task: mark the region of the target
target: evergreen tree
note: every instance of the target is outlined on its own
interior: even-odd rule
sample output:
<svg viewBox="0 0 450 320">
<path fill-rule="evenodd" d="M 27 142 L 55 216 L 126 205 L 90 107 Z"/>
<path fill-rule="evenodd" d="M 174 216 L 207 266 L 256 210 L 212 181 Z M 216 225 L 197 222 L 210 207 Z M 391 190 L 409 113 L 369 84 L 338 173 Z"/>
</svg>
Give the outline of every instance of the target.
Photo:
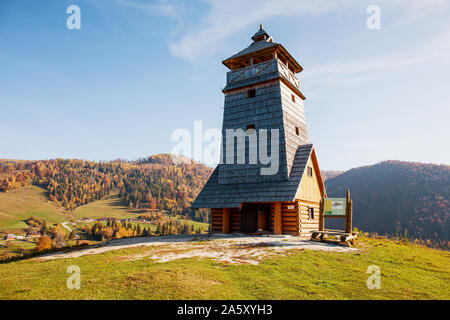
<svg viewBox="0 0 450 320">
<path fill-rule="evenodd" d="M 142 234 L 142 230 L 140 224 L 138 224 L 136 228 L 136 234 L 137 236 L 141 236 Z"/>
</svg>

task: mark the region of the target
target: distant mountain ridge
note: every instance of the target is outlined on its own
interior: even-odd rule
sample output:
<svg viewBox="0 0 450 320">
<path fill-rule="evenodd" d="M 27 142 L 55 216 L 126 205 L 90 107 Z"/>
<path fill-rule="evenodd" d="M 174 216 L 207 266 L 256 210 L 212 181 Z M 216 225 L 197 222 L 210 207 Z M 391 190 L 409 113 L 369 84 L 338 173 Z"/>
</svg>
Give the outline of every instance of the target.
<svg viewBox="0 0 450 320">
<path fill-rule="evenodd" d="M 321 173 L 323 181 L 325 181 L 329 179 L 333 178 L 343 173 L 345 171 L 333 170 L 321 170 Z"/>
<path fill-rule="evenodd" d="M 351 195 L 354 205 L 353 225 L 364 231 L 384 234 L 407 233 L 409 237 L 448 241 L 450 228 L 450 166 L 398 161 L 385 161 L 374 165 L 354 168 L 327 180 L 325 183 L 328 197 L 343 197 L 348 187 L 351 191 Z"/>
</svg>

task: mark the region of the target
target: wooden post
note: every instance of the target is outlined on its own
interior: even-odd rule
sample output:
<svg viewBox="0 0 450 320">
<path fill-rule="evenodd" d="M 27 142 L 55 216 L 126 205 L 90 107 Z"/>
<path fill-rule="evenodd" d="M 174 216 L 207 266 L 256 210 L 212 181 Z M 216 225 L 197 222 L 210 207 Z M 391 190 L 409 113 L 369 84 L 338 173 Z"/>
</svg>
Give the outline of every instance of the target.
<svg viewBox="0 0 450 320">
<path fill-rule="evenodd" d="M 352 229 L 352 219 L 351 214 L 352 216 L 352 210 L 351 206 L 352 206 L 350 198 L 350 193 L 349 189 L 347 189 L 346 196 L 346 207 L 345 226 L 345 231 L 346 233 L 350 233 Z"/>
<path fill-rule="evenodd" d="M 324 199 L 323 197 L 320 201 L 319 218 L 319 231 L 324 231 Z"/>
<path fill-rule="evenodd" d="M 225 233 L 230 233 L 230 208 L 224 208 L 223 211 L 222 228 L 222 233 L 227 234 Z"/>
<path fill-rule="evenodd" d="M 352 211 L 353 213 L 352 206 L 352 201 L 350 198 L 348 203 L 349 204 L 347 204 L 349 208 L 348 211 L 349 212 L 348 215 L 348 227 L 349 231 L 347 232 L 351 233 L 352 231 Z"/>
<path fill-rule="evenodd" d="M 281 202 L 275 202 L 274 205 L 274 234 L 277 235 L 281 235 L 282 233 L 282 223 L 281 206 Z"/>
<path fill-rule="evenodd" d="M 208 217 L 209 223 L 208 236 L 211 236 L 212 234 L 212 212 L 211 208 L 208 208 Z M 197 208 L 196 211 L 198 210 Z"/>
</svg>

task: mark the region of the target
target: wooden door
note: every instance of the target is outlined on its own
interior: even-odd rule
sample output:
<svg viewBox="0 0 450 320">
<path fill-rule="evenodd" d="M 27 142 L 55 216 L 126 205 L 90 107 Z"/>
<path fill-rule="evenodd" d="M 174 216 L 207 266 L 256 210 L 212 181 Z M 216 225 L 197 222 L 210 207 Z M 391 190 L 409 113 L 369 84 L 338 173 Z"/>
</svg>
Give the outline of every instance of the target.
<svg viewBox="0 0 450 320">
<path fill-rule="evenodd" d="M 258 205 L 258 229 L 260 229 L 264 231 L 266 231 L 270 230 L 270 204 L 262 204 Z"/>
<path fill-rule="evenodd" d="M 257 205 L 251 204 L 244 204 L 241 210 L 240 211 L 240 231 L 246 233 L 253 233 L 257 231 L 258 225 L 258 209 Z"/>
</svg>

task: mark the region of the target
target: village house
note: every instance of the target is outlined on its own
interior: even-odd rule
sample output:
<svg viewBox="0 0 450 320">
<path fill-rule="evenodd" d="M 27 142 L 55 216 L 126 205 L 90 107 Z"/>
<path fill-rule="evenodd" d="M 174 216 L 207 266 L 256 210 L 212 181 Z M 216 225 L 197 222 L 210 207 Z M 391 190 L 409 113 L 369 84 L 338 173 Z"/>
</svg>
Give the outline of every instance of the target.
<svg viewBox="0 0 450 320">
<path fill-rule="evenodd" d="M 296 74 L 302 71 L 302 67 L 281 44 L 275 42 L 262 26 L 253 36 L 251 45 L 221 62 L 230 70 L 227 74 L 227 82 L 223 92 L 225 96 L 222 135 L 222 159 L 193 203 L 191 208 L 209 208 L 211 213 L 211 229 L 213 233 L 242 232 L 246 233 L 289 234 L 309 238 L 312 230 L 319 230 L 319 213 L 321 200 L 326 196 L 324 184 L 322 179 L 314 146 L 308 142 L 304 106 L 305 97 L 300 90 L 300 82 Z M 273 174 L 262 174 L 262 169 L 268 168 L 269 164 L 260 162 L 256 163 L 248 161 L 252 150 L 250 145 L 251 135 L 259 133 L 262 128 L 278 134 L 278 141 L 269 135 L 266 150 L 272 150 L 277 147 L 277 155 L 271 155 L 278 163 L 278 170 Z M 245 163 L 239 162 L 237 154 L 239 139 L 227 140 L 227 132 L 229 130 L 245 129 Z M 230 151 L 234 162 L 230 163 Z"/>
<path fill-rule="evenodd" d="M 26 235 L 26 238 L 35 237 L 40 237 L 41 235 L 42 234 L 38 231 L 31 231 L 30 233 L 29 231 Z"/>
<path fill-rule="evenodd" d="M 18 237 L 14 234 L 7 234 L 4 236 L 4 240 L 14 240 Z"/>
</svg>

